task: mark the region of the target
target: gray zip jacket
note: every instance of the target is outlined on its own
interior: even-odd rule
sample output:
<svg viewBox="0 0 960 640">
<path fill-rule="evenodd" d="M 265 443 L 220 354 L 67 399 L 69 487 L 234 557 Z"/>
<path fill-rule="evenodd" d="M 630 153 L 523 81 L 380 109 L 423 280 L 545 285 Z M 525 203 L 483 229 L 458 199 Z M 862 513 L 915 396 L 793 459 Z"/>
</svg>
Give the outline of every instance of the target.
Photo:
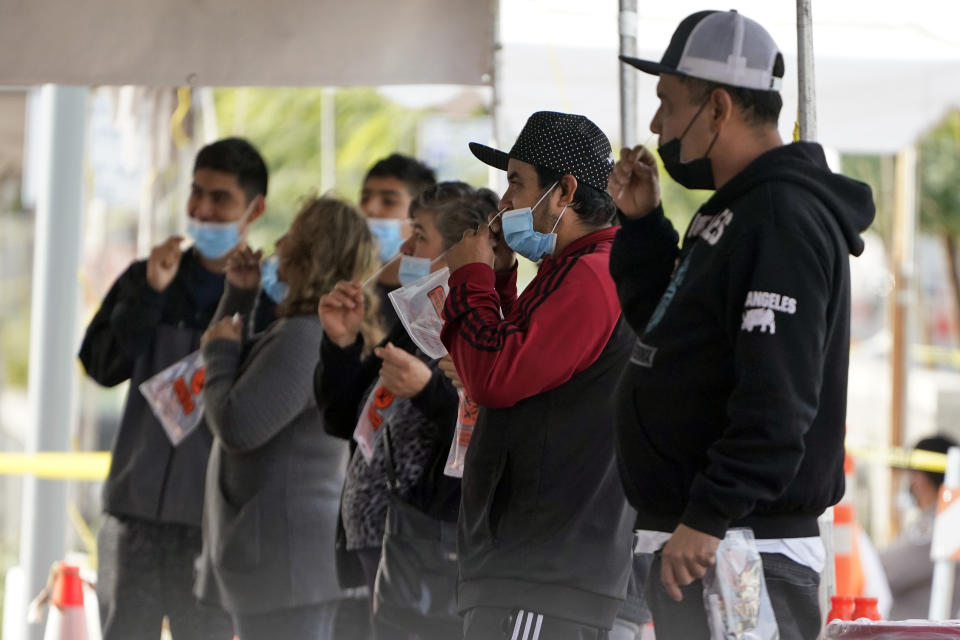
<svg viewBox="0 0 960 640">
<path fill-rule="evenodd" d="M 230 612 L 252 614 L 323 602 L 344 597 L 336 581 L 334 558 L 335 530 L 347 456 L 347 443 L 326 434 L 314 399 L 312 377 L 323 331 L 318 319 L 312 314 L 280 319 L 245 344 L 222 339 L 209 342 L 202 350 L 206 366 L 205 413 L 214 440 L 207 472 L 203 524 L 204 544 L 194 591 L 200 600 L 220 605 Z M 250 316 L 257 291 L 236 290 L 228 284 L 213 322 L 237 312 Z"/>
</svg>

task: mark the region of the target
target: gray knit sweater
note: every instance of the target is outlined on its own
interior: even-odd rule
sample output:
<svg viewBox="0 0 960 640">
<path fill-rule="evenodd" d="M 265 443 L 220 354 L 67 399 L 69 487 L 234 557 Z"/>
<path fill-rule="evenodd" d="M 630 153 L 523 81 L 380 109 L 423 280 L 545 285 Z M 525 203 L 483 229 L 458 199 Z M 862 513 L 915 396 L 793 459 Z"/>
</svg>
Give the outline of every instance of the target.
<svg viewBox="0 0 960 640">
<path fill-rule="evenodd" d="M 222 339 L 209 342 L 202 350 L 206 367 L 205 418 L 215 438 L 207 472 L 203 526 L 204 544 L 195 591 L 201 600 L 215 603 L 232 612 L 259 613 L 336 599 L 343 596 L 335 578 L 334 547 L 339 498 L 347 459 L 347 444 L 326 434 L 313 396 L 312 377 L 323 330 L 316 316 L 305 315 L 277 320 L 262 333 L 239 343 Z M 256 291 L 237 290 L 228 285 L 213 322 L 237 312 L 251 318 Z"/>
</svg>

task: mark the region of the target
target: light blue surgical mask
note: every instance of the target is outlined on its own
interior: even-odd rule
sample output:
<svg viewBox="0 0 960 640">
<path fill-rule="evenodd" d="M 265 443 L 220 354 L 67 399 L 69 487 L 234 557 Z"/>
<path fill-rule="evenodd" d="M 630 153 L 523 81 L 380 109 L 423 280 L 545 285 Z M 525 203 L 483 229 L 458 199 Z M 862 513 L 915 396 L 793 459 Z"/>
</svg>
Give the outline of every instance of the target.
<svg viewBox="0 0 960 640">
<path fill-rule="evenodd" d="M 402 286 L 404 286 L 421 279 L 430 273 L 432 261 L 427 258 L 422 258 L 406 255 L 402 255 L 399 270 L 399 280 Z"/>
<path fill-rule="evenodd" d="M 403 242 L 402 231 L 402 220 L 389 218 L 367 218 L 367 223 L 371 232 L 376 238 L 378 242 L 381 263 L 389 260 L 397 254 Z"/>
<path fill-rule="evenodd" d="M 241 241 L 239 231 L 240 221 L 226 223 L 204 222 L 198 221 L 191 218 L 187 224 L 187 233 L 192 238 L 195 248 L 205 257 L 212 260 L 216 260 L 223 257 Z"/>
<path fill-rule="evenodd" d="M 542 233 L 534 230 L 533 217 L 533 211 L 552 191 L 559 183 L 555 183 L 541 197 L 534 206 L 517 209 L 503 213 L 501 220 L 501 224 L 504 240 L 510 248 L 524 257 L 534 262 L 539 261 L 543 256 L 554 252 L 557 238 L 555 231 L 566 208 L 561 211 L 556 223 L 550 233 Z"/>
<path fill-rule="evenodd" d="M 239 220 L 232 222 L 204 222 L 189 217 L 187 224 L 187 233 L 194 242 L 194 247 L 205 257 L 213 261 L 222 258 L 241 242 L 240 227 L 249 217 L 257 201 L 256 197 L 248 205 L 243 215 Z"/>
<path fill-rule="evenodd" d="M 264 261 L 261 268 L 261 286 L 263 290 L 275 303 L 280 304 L 286 297 L 290 288 L 287 283 L 278 280 L 278 274 L 279 258 L 275 253 Z"/>
</svg>

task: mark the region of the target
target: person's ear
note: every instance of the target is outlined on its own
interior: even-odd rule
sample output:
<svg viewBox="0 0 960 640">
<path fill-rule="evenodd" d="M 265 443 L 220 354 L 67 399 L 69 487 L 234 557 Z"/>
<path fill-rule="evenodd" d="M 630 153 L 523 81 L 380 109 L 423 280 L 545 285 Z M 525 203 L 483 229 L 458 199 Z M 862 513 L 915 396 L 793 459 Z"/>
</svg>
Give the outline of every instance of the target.
<svg viewBox="0 0 960 640">
<path fill-rule="evenodd" d="M 565 174 L 560 180 L 559 188 L 557 189 L 558 195 L 556 205 L 560 208 L 570 206 L 574 198 L 578 185 L 577 179 L 572 174 Z"/>
<path fill-rule="evenodd" d="M 245 233 L 252 224 L 264 214 L 265 210 L 265 198 L 262 194 L 258 194 L 255 198 L 250 209 L 250 213 L 247 218 L 243 223 L 241 234 Z"/>
<path fill-rule="evenodd" d="M 729 92 L 722 88 L 716 88 L 711 93 L 708 108 L 711 130 L 718 133 L 730 121 L 734 114 L 736 107 Z"/>
</svg>

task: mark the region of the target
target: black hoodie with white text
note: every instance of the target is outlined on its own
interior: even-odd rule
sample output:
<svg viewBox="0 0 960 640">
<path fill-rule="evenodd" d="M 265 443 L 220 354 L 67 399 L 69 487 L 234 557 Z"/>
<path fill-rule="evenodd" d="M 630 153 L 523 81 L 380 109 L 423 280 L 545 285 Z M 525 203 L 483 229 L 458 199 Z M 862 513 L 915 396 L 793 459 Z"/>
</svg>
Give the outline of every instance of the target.
<svg viewBox="0 0 960 640">
<path fill-rule="evenodd" d="M 617 388 L 617 443 L 620 472 L 629 501 L 638 511 L 638 528 L 671 532 L 679 523 L 721 538 L 730 526 L 750 526 L 758 539 L 818 536 L 816 518 L 844 492 L 843 458 L 850 323 L 849 256 L 863 252 L 861 234 L 873 220 L 874 206 L 869 186 L 829 171 L 820 145 L 797 142 L 766 152 L 721 188 L 697 212 L 678 251 L 676 233 L 661 208 L 641 219 L 625 220 L 612 249 L 610 265 L 625 316 L 639 337 Z"/>
</svg>

